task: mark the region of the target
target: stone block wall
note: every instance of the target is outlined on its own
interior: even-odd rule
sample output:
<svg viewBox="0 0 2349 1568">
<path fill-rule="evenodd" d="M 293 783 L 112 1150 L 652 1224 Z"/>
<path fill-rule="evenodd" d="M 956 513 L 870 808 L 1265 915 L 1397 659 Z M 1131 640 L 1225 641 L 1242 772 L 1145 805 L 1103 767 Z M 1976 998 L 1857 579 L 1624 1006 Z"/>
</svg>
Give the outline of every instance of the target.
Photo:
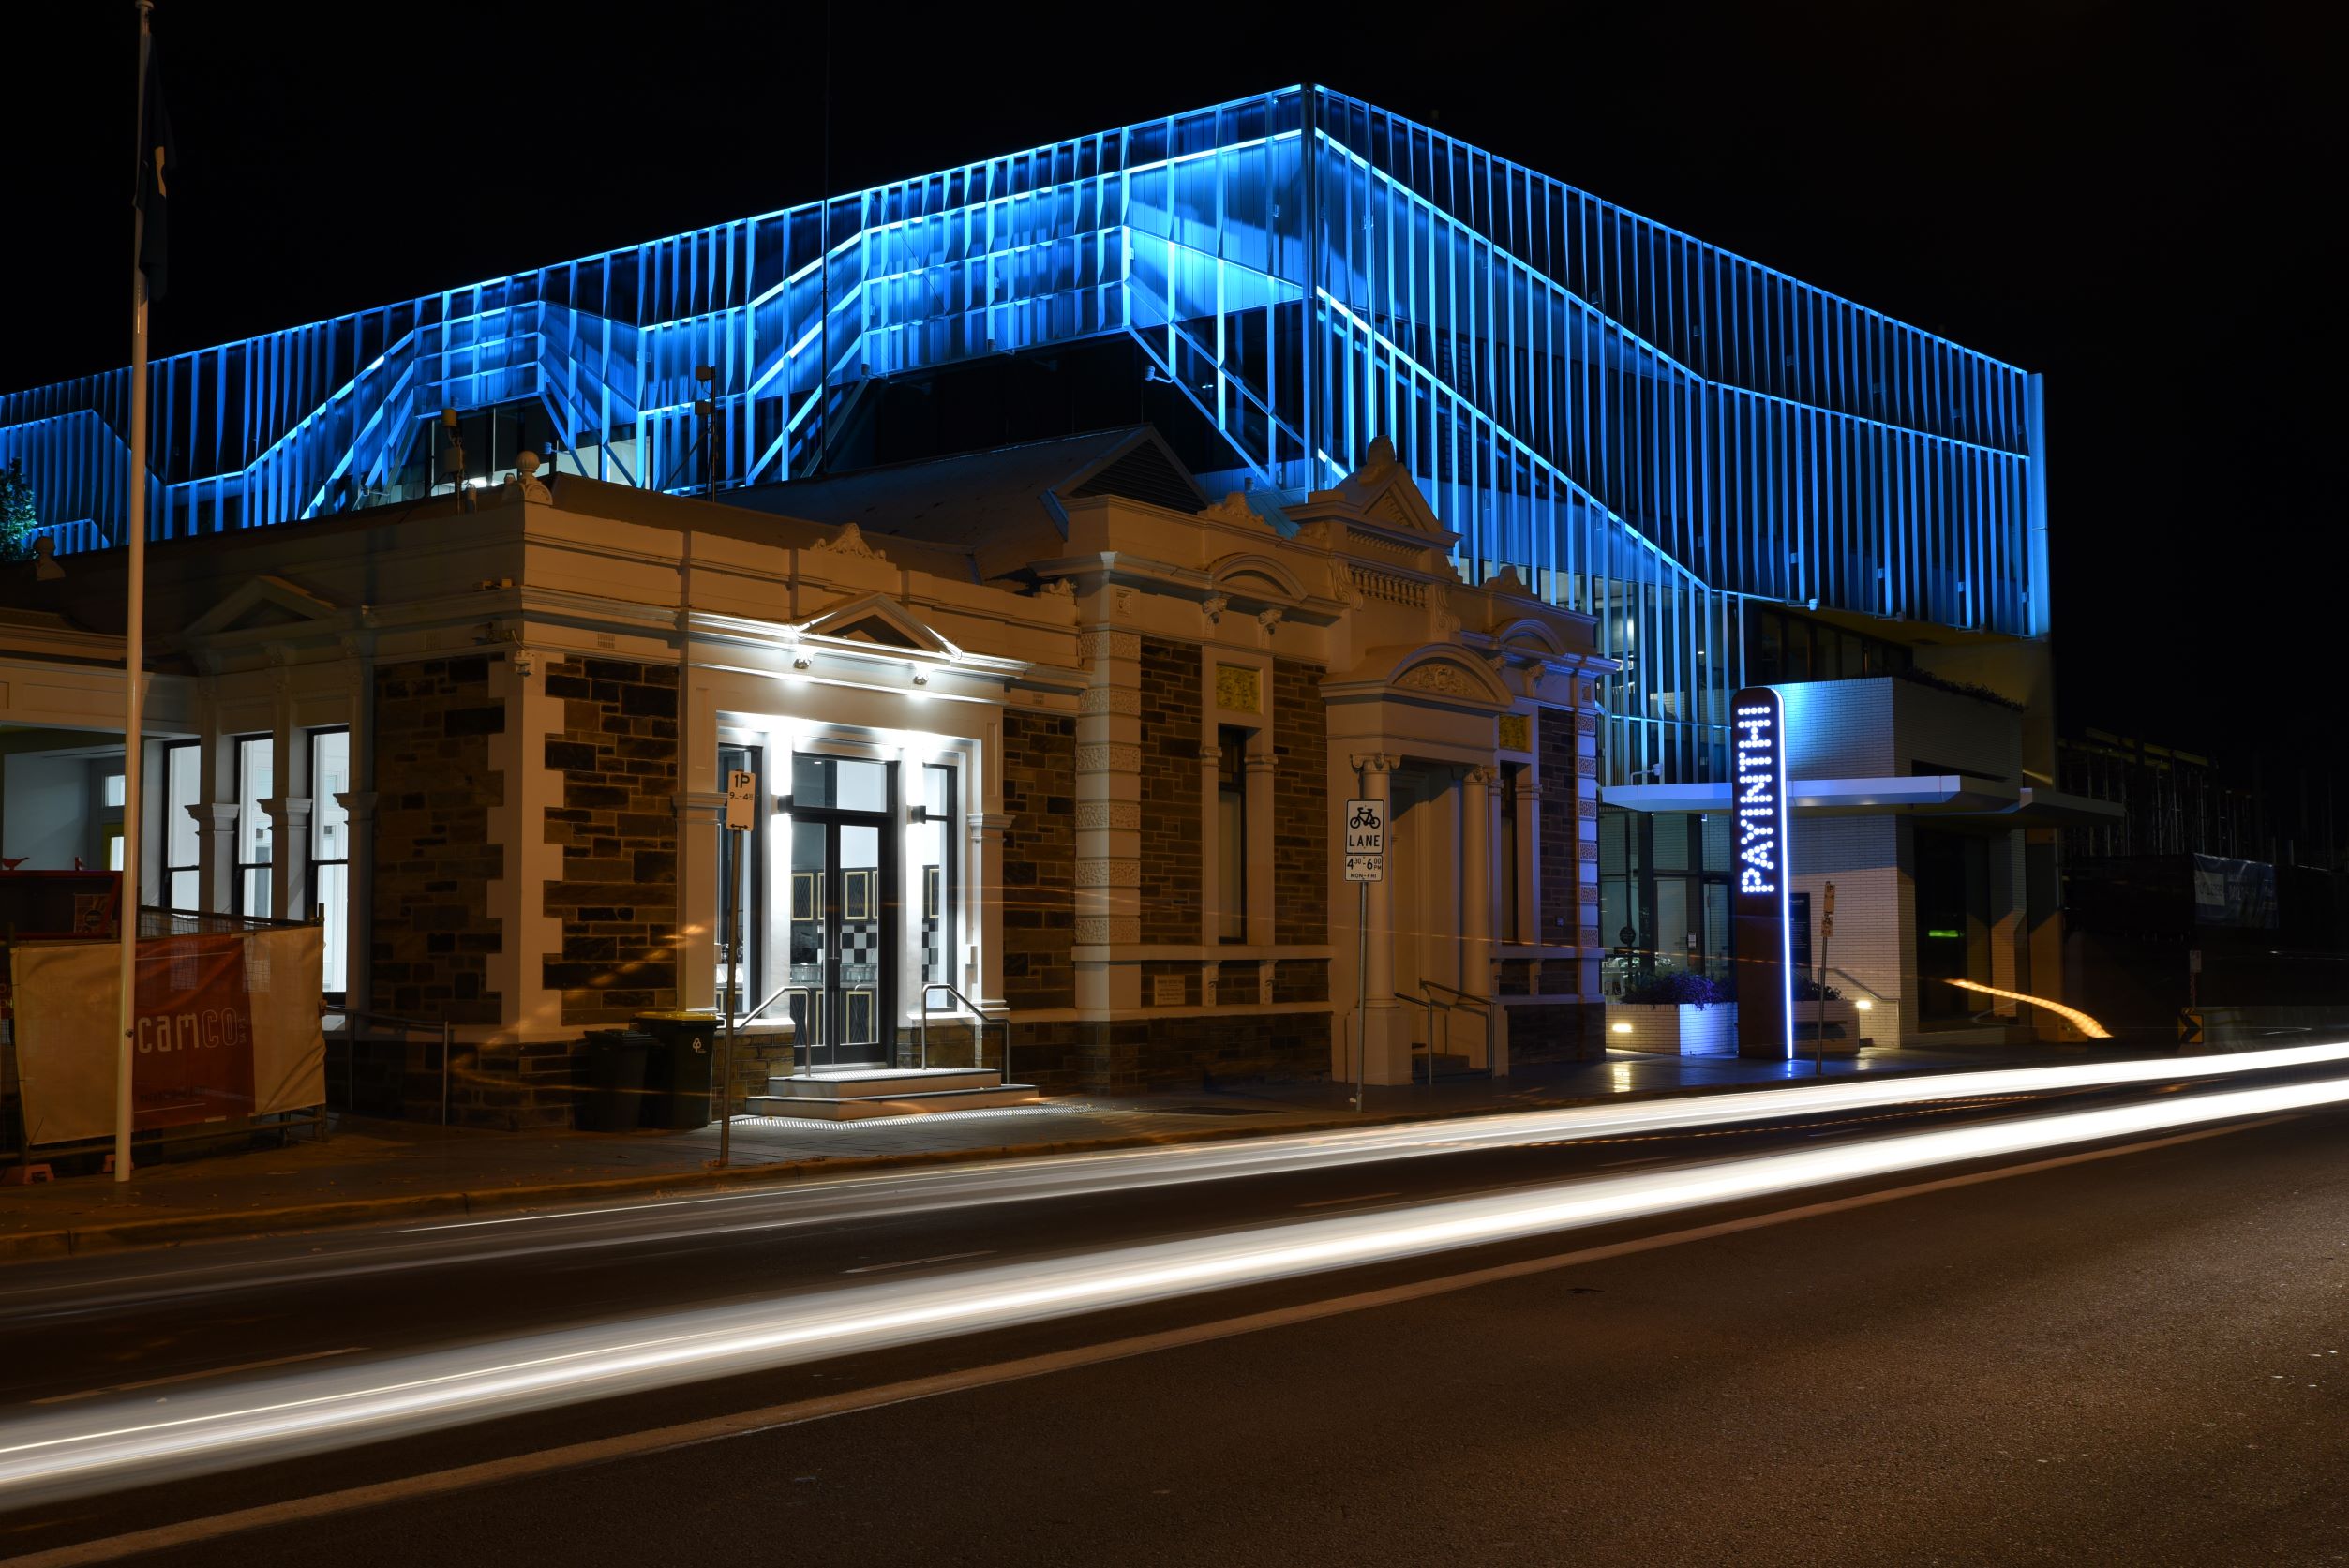
<svg viewBox="0 0 2349 1568">
<path fill-rule="evenodd" d="M 1595 1059 L 1604 1055 L 1606 1034 L 1605 1008 L 1601 1003 L 1521 1003 L 1507 1007 L 1509 1056 L 1512 1067 L 1542 1063 Z"/>
<path fill-rule="evenodd" d="M 376 674 L 376 865 L 371 914 L 372 1008 L 403 1018 L 492 1025 L 501 1023 L 502 996 L 487 987 L 489 957 L 503 950 L 501 922 L 489 916 L 489 884 L 504 874 L 504 854 L 492 820 L 503 802 L 504 776 L 488 767 L 488 736 L 504 733 L 507 709 L 490 694 L 487 658 L 468 656 L 380 666 Z"/>
<path fill-rule="evenodd" d="M 1113 1022 L 1061 1021 L 1014 1024 L 1012 1069 L 1017 1080 L 1055 1093 L 1134 1094 L 1158 1089 L 1192 1089 L 1255 1081 L 1313 1081 L 1328 1077 L 1331 1015 L 1317 1013 L 1204 1014 Z"/>
<path fill-rule="evenodd" d="M 1145 639 L 1140 646 L 1140 933 L 1143 943 L 1195 945 L 1202 930 L 1203 859 L 1201 731 L 1203 700 L 1200 651 L 1195 645 Z"/>
<path fill-rule="evenodd" d="M 1330 964 L 1324 959 L 1283 959 L 1275 961 L 1272 1000 L 1277 1003 L 1329 1000 Z"/>
<path fill-rule="evenodd" d="M 1331 814 L 1327 778 L 1327 724 L 1319 667 L 1293 661 L 1275 660 L 1272 702 L 1274 751 L 1279 761 L 1274 777 L 1275 941 L 1283 946 L 1318 946 L 1327 943 Z"/>
<path fill-rule="evenodd" d="M 1596 946 L 1597 875 L 1595 827 L 1597 800 L 1594 718 L 1561 709 L 1544 708 L 1538 713 L 1535 743 L 1540 770 L 1537 850 L 1539 858 L 1538 941 L 1545 946 Z"/>
<path fill-rule="evenodd" d="M 678 924 L 677 902 L 678 671 L 673 665 L 620 660 L 575 659 L 550 665 L 544 677 L 548 695 L 563 699 L 563 726 L 544 738 L 545 765 L 563 777 L 562 802 L 546 809 L 543 842 L 562 848 L 561 874 L 545 884 L 545 912 L 562 922 L 562 949 L 542 957 L 544 985 L 561 993 L 564 1024 L 622 1024 L 639 1012 L 676 1006 Z"/>
<path fill-rule="evenodd" d="M 1073 880 L 1075 859 L 1075 717 L 1008 709 L 1004 715 L 1004 810 L 1011 818 L 1002 840 L 1003 987 L 1006 1001 L 1015 1008 L 1066 1008 L 1074 1006 L 1074 974 L 1070 952 L 1074 935 Z"/>
</svg>

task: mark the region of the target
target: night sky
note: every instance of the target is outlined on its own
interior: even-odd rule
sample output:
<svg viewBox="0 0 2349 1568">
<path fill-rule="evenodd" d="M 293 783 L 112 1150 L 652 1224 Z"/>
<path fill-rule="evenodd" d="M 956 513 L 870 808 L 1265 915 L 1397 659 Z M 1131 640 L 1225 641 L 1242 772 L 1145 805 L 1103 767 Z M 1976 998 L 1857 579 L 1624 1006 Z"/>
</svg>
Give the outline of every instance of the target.
<svg viewBox="0 0 2349 1568">
<path fill-rule="evenodd" d="M 2147 5 L 1420 7 L 835 5 L 827 181 L 822 5 L 447 3 L 345 7 L 157 0 L 183 173 L 172 188 L 172 293 L 155 312 L 157 352 L 193 348 L 1184 108 L 1311 79 L 1397 110 L 1743 254 L 2047 376 L 2061 720 L 2217 750 L 2243 769 L 2264 749 L 2269 775 L 2341 760 L 2308 732 L 2338 726 L 2339 531 L 2340 273 L 2319 237 L 2341 196 L 2339 114 L 2318 112 L 2342 54 L 2295 10 L 2211 6 L 2201 17 Z M 0 385 L 15 388 L 124 362 L 132 62 L 128 4 L 20 7 L 6 91 L 7 279 L 19 310 L 0 347 Z"/>
</svg>

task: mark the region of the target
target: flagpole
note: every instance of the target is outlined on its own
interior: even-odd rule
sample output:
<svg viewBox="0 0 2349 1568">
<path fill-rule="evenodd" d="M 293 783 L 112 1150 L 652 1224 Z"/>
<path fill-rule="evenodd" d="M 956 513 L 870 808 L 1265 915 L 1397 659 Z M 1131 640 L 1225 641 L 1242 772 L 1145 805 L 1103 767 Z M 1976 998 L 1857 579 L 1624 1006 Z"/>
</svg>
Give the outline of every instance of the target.
<svg viewBox="0 0 2349 1568">
<path fill-rule="evenodd" d="M 116 1183 L 127 1183 L 131 1174 L 136 969 L 142 814 L 143 577 L 146 537 L 147 366 L 147 288 L 141 263 L 143 237 L 143 211 L 139 202 L 150 156 L 144 124 L 153 0 L 133 0 L 139 20 L 134 150 L 141 174 L 134 186 L 133 321 L 128 418 L 129 480 L 127 495 L 127 613 L 125 653 L 126 696 L 123 860 L 117 913 L 120 957 L 113 1173 Z"/>
</svg>

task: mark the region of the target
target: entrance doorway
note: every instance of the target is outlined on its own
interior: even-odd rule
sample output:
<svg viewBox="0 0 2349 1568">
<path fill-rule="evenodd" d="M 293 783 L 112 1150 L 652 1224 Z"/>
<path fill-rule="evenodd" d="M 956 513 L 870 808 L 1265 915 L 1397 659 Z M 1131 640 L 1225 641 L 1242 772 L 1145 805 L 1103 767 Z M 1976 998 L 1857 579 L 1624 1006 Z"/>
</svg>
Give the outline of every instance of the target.
<svg viewBox="0 0 2349 1568">
<path fill-rule="evenodd" d="M 792 756 L 791 851 L 788 893 L 788 983 L 784 998 L 805 1062 L 817 1068 L 890 1064 L 896 1050 L 897 835 L 891 829 L 895 784 L 894 764 L 799 754 Z"/>
</svg>

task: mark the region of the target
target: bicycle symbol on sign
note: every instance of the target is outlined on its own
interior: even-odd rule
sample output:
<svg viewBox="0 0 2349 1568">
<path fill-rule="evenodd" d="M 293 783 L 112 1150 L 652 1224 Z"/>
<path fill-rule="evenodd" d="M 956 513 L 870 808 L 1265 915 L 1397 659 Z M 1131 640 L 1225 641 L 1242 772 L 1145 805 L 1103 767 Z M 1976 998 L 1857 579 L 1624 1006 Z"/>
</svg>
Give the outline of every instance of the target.
<svg viewBox="0 0 2349 1568">
<path fill-rule="evenodd" d="M 1381 826 L 1380 816 L 1374 806 L 1365 803 L 1355 809 L 1348 823 L 1349 828 L 1360 829 L 1375 829 Z"/>
</svg>

